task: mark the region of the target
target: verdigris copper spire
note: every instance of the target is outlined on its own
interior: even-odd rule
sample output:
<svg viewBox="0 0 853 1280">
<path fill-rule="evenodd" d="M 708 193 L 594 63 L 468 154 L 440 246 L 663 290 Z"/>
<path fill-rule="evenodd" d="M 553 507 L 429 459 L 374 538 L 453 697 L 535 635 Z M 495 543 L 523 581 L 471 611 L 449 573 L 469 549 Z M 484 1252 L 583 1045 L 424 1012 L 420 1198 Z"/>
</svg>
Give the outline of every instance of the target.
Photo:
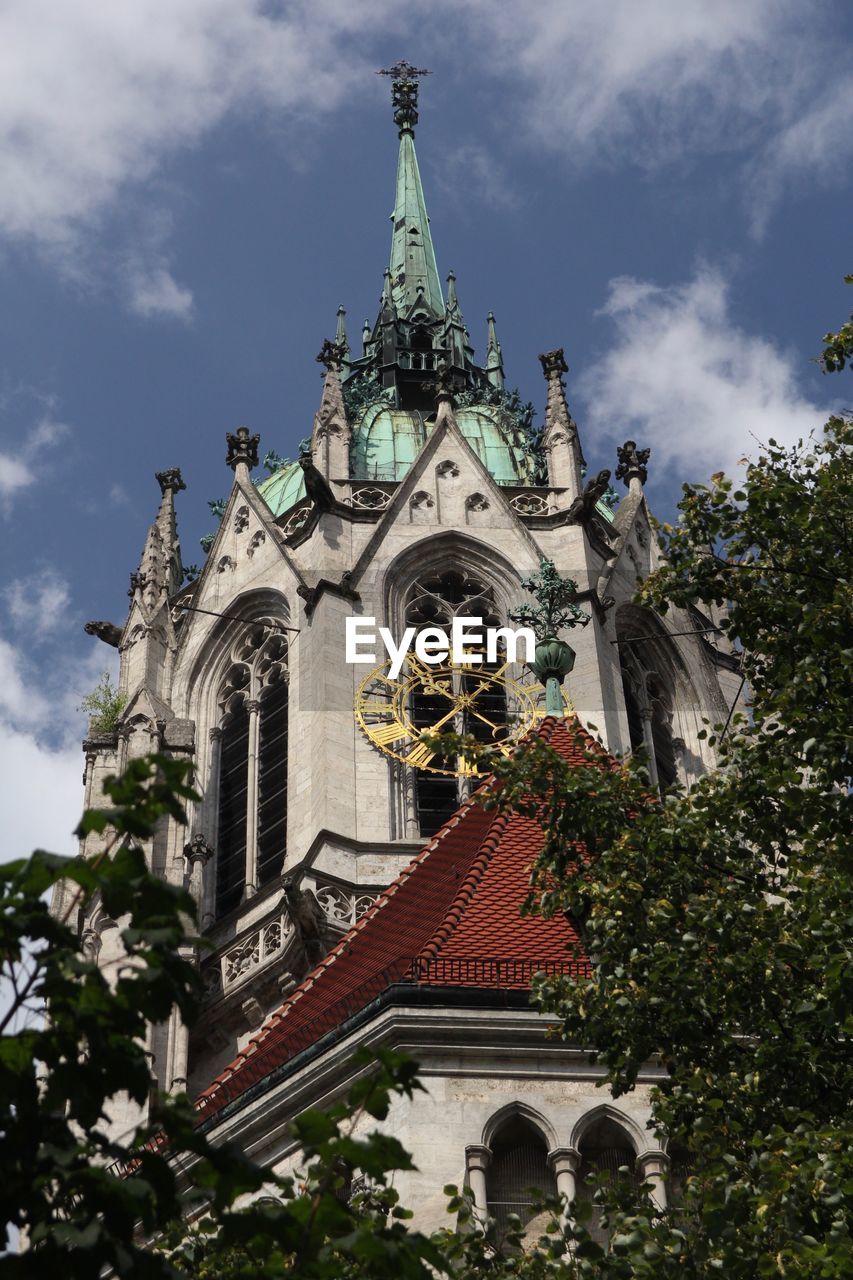
<svg viewBox="0 0 853 1280">
<path fill-rule="evenodd" d="M 414 144 L 414 130 L 417 123 L 418 77 L 429 73 L 402 61 L 380 74 L 391 76 L 395 123 L 398 127 L 400 142 L 397 171 L 390 266 L 393 299 L 399 313 L 406 317 L 417 305 L 435 318 L 444 314 L 444 304 Z"/>
</svg>

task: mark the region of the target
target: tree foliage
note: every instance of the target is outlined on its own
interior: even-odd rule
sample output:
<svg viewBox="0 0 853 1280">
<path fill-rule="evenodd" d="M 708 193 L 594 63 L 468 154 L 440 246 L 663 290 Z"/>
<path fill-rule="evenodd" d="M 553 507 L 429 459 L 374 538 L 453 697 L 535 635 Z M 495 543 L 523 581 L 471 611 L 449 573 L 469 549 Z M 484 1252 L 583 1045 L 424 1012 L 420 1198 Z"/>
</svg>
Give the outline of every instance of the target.
<svg viewBox="0 0 853 1280">
<path fill-rule="evenodd" d="M 711 605 L 726 611 L 721 627 L 737 646 L 750 697 L 750 715 L 709 730 L 720 766 L 691 789 L 652 803 L 640 761 L 629 760 L 609 770 L 593 752 L 583 768 L 570 767 L 540 740 L 501 765 L 493 804 L 525 806 L 541 815 L 547 833 L 528 908 L 548 915 L 568 911 L 581 923 L 585 948 L 595 960 L 590 978 L 546 978 L 537 985 L 541 1006 L 559 1018 L 564 1038 L 594 1048 L 616 1096 L 633 1088 L 644 1062 L 658 1060 L 667 1074 L 653 1094 L 653 1117 L 660 1136 L 688 1153 L 693 1166 L 682 1205 L 668 1215 L 614 1208 L 612 1248 L 607 1257 L 584 1235 L 575 1263 L 579 1274 L 641 1276 L 847 1275 L 853 1169 L 851 1120 L 851 901 L 849 696 L 851 684 L 851 423 L 836 416 L 819 439 L 789 450 L 771 441 L 739 486 L 720 473 L 706 486 L 685 488 L 679 525 L 661 530 L 666 563 L 642 588 L 641 601 L 663 612 L 670 606 Z"/>
</svg>

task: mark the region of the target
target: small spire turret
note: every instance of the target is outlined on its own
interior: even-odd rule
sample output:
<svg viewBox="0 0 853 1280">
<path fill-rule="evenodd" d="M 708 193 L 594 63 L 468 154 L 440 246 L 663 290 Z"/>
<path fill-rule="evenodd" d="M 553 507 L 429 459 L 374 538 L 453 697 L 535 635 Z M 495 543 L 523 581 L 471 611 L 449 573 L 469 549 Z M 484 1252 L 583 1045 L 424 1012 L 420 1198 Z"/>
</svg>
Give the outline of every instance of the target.
<svg viewBox="0 0 853 1280">
<path fill-rule="evenodd" d="M 490 311 L 487 316 L 488 336 L 485 368 L 490 384 L 500 390 L 504 389 L 504 374 L 501 347 L 496 332 L 496 325 L 494 313 Z"/>
<path fill-rule="evenodd" d="M 582 489 L 582 458 L 576 425 L 571 416 L 566 397 L 563 376 L 568 370 L 562 347 L 539 355 L 539 359 L 548 385 L 546 407 L 542 435 L 542 443 L 548 459 L 549 482 L 555 488 L 562 489 L 561 505 L 569 506 L 580 496 Z"/>
<path fill-rule="evenodd" d="M 345 323 L 346 311 L 342 304 L 338 307 L 336 328 L 335 345 L 341 350 L 342 356 L 341 363 L 344 373 L 348 372 L 350 348 L 347 339 Z"/>
</svg>

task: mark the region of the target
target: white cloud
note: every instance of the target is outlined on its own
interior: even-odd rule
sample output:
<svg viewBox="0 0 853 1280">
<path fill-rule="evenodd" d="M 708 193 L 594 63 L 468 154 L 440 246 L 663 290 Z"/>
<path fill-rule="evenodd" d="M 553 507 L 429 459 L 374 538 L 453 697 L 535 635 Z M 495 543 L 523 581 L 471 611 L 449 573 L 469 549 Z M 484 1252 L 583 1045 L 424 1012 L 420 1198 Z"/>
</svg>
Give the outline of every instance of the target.
<svg viewBox="0 0 853 1280">
<path fill-rule="evenodd" d="M 773 205 L 783 189 L 788 185 L 804 179 L 828 187 L 845 174 L 849 160 L 853 153 L 853 129 L 847 126 L 853 117 L 853 75 L 836 82 L 830 81 L 814 102 L 803 114 L 781 129 L 768 145 L 750 184 L 752 227 L 756 236 L 763 233 Z"/>
<path fill-rule="evenodd" d="M 53 748 L 41 742 L 34 736 L 3 723 L 0 738 L 0 764 L 7 801 L 4 806 L 4 854 L 7 859 L 26 856 L 38 847 L 65 854 L 76 853 L 76 842 L 72 833 L 82 811 L 83 792 L 81 780 L 83 759 L 79 743 Z"/>
<path fill-rule="evenodd" d="M 27 487 L 34 481 L 35 476 L 31 469 L 19 458 L 6 453 L 0 452 L 0 505 L 5 511 L 18 491 Z"/>
<path fill-rule="evenodd" d="M 469 0 L 467 11 L 476 27 L 485 68 L 491 65 L 502 78 L 522 81 L 523 97 L 513 97 L 514 130 L 509 135 L 561 153 L 569 162 L 583 167 L 629 163 L 651 168 L 711 152 L 750 157 L 750 176 L 757 160 L 774 174 L 813 171 L 817 154 L 825 173 L 842 177 L 841 153 L 850 145 L 850 80 L 845 45 L 835 43 L 817 0 L 645 0 L 608 0 L 608 4 L 592 4 L 587 0 L 540 0 L 523 11 L 511 0 Z M 762 202 L 767 207 L 780 185 L 768 175 L 763 185 Z M 825 126 L 819 138 L 814 135 L 822 120 Z"/>
<path fill-rule="evenodd" d="M 15 500 L 20 493 L 35 482 L 47 451 L 70 432 L 68 425 L 54 418 L 52 414 L 52 400 L 48 397 L 30 391 L 23 393 L 49 407 L 28 428 L 22 428 L 16 423 L 12 423 L 12 433 L 21 440 L 14 453 L 0 450 L 0 510 L 5 516 L 10 513 Z M 0 410 L 7 419 L 12 417 L 11 402 L 13 397 L 5 396 L 0 399 Z"/>
<path fill-rule="evenodd" d="M 128 280 L 130 310 L 145 318 L 164 316 L 186 322 L 191 319 L 193 310 L 193 296 L 192 291 L 176 282 L 168 267 L 163 264 L 150 264 L 140 263 L 130 271 Z"/>
<path fill-rule="evenodd" d="M 0 12 L 0 149 L 5 177 L 0 194 L 0 225 L 7 233 L 61 248 L 73 243 L 82 228 L 98 224 L 124 188 L 147 180 L 168 157 L 193 144 L 230 113 L 244 109 L 329 111 L 367 69 L 352 48 L 352 35 L 377 27 L 391 7 L 385 0 L 368 0 L 353 7 L 340 0 L 296 0 L 286 5 L 257 0 L 136 0 L 131 4 L 104 4 L 102 0 L 81 0 L 57 5 L 54 0 L 10 0 Z"/>
<path fill-rule="evenodd" d="M 89 651 L 71 650 L 64 644 L 36 665 L 26 641 L 17 647 L 0 636 L 0 771 L 4 785 L 4 847 L 7 857 L 23 856 L 38 846 L 69 855 L 77 850 L 72 834 L 83 805 L 81 740 L 85 729 L 85 718 L 77 709 L 82 698 L 95 685 L 105 666 L 115 666 L 115 655 L 108 654 L 105 662 L 103 647 L 95 643 Z"/>
<path fill-rule="evenodd" d="M 614 332 L 606 354 L 579 377 L 575 389 L 585 403 L 584 421 L 587 438 L 598 435 L 619 444 L 629 437 L 652 447 L 652 469 L 670 470 L 700 482 L 717 469 L 732 470 L 753 441 L 793 442 L 821 426 L 829 410 L 810 401 L 799 391 L 795 359 L 766 338 L 743 331 L 731 318 L 725 279 L 716 271 L 701 267 L 690 282 L 666 288 L 628 278 L 613 279 L 603 314 L 612 320 Z"/>
<path fill-rule="evenodd" d="M 512 208 L 519 204 L 519 194 L 502 162 L 485 147 L 478 143 L 464 143 L 443 153 L 436 174 L 438 184 L 446 195 L 470 211 L 476 206 L 490 205 L 495 207 Z"/>
<path fill-rule="evenodd" d="M 51 567 L 25 577 L 16 579 L 3 588 L 2 594 L 11 620 L 15 627 L 26 629 L 31 640 L 38 640 L 68 624 L 69 616 L 70 594 L 67 582 Z"/>
</svg>

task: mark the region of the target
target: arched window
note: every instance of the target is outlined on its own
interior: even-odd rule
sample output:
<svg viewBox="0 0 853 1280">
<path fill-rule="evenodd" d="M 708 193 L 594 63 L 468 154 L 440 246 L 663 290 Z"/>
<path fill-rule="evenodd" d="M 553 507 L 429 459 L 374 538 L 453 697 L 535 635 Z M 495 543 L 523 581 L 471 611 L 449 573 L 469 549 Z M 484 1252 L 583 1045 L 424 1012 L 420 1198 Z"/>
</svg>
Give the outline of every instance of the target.
<svg viewBox="0 0 853 1280">
<path fill-rule="evenodd" d="M 216 843 L 216 915 L 221 916 L 240 904 L 243 899 L 281 873 L 286 845 L 288 712 L 287 639 L 273 619 L 262 618 L 240 637 L 232 649 L 231 662 L 220 691 L 221 731 L 219 750 L 218 825 Z"/>
<path fill-rule="evenodd" d="M 420 576 L 410 587 L 405 601 L 405 625 L 418 627 L 439 627 L 449 635 L 453 617 L 480 617 L 487 627 L 502 625 L 492 589 L 467 571 L 453 569 Z M 484 656 L 482 664 L 468 669 L 444 669 L 436 683 L 451 681 L 454 692 L 467 694 L 466 706 L 443 729 L 461 734 L 469 734 L 484 743 L 497 740 L 508 723 L 508 711 L 505 690 L 489 681 L 489 673 L 503 666 L 500 662 L 488 664 Z M 421 835 L 432 836 L 453 813 L 463 798 L 461 778 L 450 774 L 418 770 L 414 779 L 418 828 Z M 439 688 L 434 693 L 418 686 L 412 696 L 411 716 L 414 726 L 427 732 L 447 715 L 448 698 Z"/>
<path fill-rule="evenodd" d="M 580 1201 L 592 1202 L 595 1188 L 586 1181 L 594 1174 L 606 1174 L 611 1181 L 621 1177 L 628 1178 L 637 1186 L 639 1180 L 636 1173 L 636 1153 L 625 1130 L 609 1116 L 603 1115 L 585 1132 L 580 1144 L 581 1162 L 577 1177 L 576 1198 Z M 591 1216 L 588 1220 L 588 1229 L 595 1240 L 605 1246 L 608 1241 L 608 1231 L 600 1225 L 601 1209 L 593 1203 Z"/>
<path fill-rule="evenodd" d="M 674 701 L 673 659 L 667 652 L 667 641 L 660 633 L 658 626 L 642 609 L 620 609 L 617 621 L 617 635 L 623 690 L 631 751 L 645 749 L 652 784 L 664 791 L 676 782 L 678 775 L 672 729 Z"/>
<path fill-rule="evenodd" d="M 489 1216 L 495 1220 L 495 1234 L 499 1243 L 506 1232 L 510 1214 L 517 1214 L 525 1225 L 534 1217 L 536 1201 L 556 1195 L 555 1178 L 548 1165 L 546 1143 L 538 1129 L 521 1115 L 511 1117 L 491 1142 L 492 1154 L 486 1176 L 487 1204 Z"/>
</svg>

